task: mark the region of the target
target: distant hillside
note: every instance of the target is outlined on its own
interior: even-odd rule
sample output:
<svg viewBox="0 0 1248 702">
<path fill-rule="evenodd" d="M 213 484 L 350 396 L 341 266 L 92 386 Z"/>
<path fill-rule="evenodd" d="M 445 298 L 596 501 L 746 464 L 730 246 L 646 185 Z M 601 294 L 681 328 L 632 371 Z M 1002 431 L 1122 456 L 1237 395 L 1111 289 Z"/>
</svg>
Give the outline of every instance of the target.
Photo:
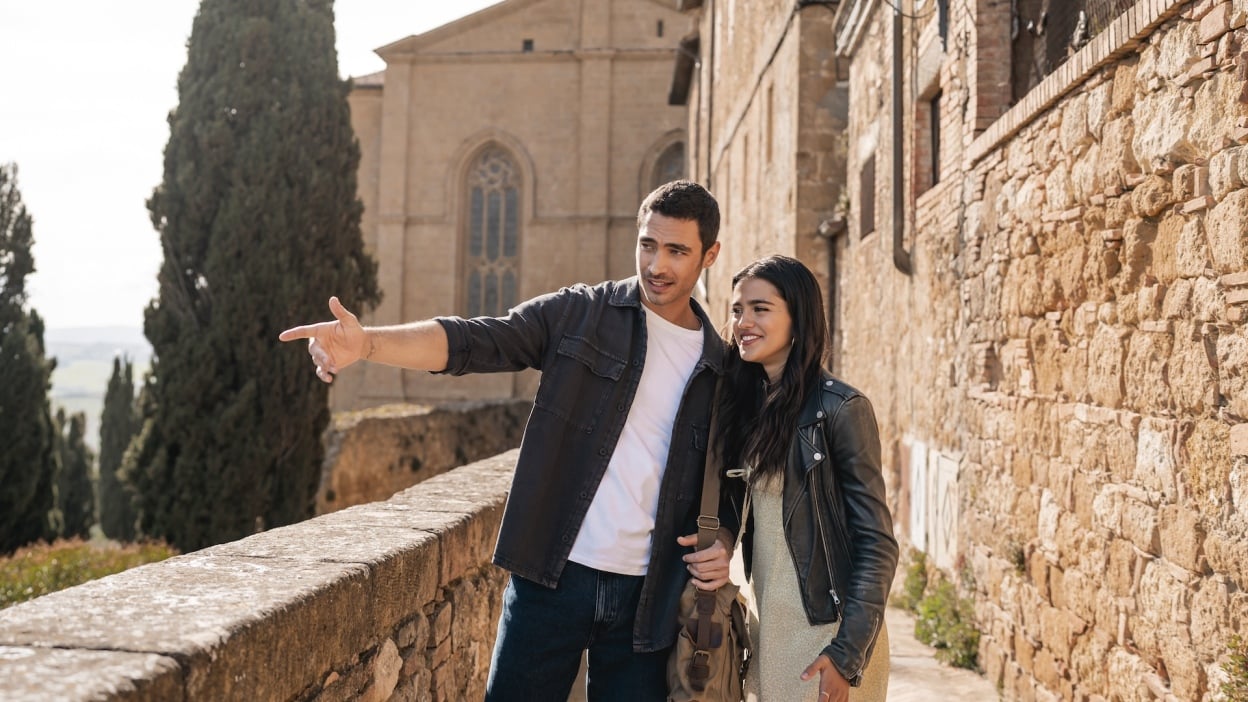
<svg viewBox="0 0 1248 702">
<path fill-rule="evenodd" d="M 49 356 L 57 358 L 57 367 L 53 374 L 51 395 L 54 406 L 63 407 L 67 413 L 84 412 L 87 418 L 87 443 L 94 450 L 98 449 L 99 418 L 112 369 L 113 358 L 126 355 L 134 362 L 136 388 L 140 386 L 151 357 L 151 348 L 140 328 L 125 327 L 47 329 L 45 333 L 45 342 Z"/>
</svg>

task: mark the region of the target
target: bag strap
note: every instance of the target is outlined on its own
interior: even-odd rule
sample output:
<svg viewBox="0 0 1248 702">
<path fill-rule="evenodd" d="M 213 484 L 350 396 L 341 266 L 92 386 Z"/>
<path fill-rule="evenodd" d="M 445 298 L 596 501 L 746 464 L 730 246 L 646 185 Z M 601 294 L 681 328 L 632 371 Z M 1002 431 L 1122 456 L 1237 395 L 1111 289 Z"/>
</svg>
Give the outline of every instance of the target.
<svg viewBox="0 0 1248 702">
<path fill-rule="evenodd" d="M 698 550 L 709 548 L 717 537 L 720 524 L 718 516 L 719 510 L 720 478 L 719 465 L 720 461 L 719 432 L 717 409 L 721 399 L 723 379 L 717 379 L 711 410 L 707 449 L 705 455 L 704 472 L 700 512 L 697 522 L 698 526 Z"/>
<path fill-rule="evenodd" d="M 720 479 L 719 471 L 720 455 L 717 410 L 721 399 L 722 379 L 717 379 L 711 410 L 700 509 L 698 520 L 698 551 L 708 548 L 717 540 L 720 523 L 718 515 L 719 509 Z M 698 623 L 696 631 L 695 649 L 701 653 L 713 649 L 711 621 L 715 608 L 717 590 L 696 589 L 695 599 Z M 695 689 L 702 689 L 698 683 L 704 684 L 710 673 L 705 654 L 700 657 L 695 653 L 690 672 Z"/>
</svg>

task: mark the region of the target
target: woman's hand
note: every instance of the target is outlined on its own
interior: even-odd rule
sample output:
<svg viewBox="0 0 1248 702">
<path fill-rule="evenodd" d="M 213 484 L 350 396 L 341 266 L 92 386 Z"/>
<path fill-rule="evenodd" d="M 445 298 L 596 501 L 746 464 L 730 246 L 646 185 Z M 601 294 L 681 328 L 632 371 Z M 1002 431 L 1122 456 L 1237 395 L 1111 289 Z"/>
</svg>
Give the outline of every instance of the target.
<svg viewBox="0 0 1248 702">
<path fill-rule="evenodd" d="M 848 702 L 850 685 L 837 669 L 826 655 L 820 654 L 805 670 L 800 677 L 804 681 L 811 680 L 817 673 L 819 676 L 819 702 Z"/>
</svg>

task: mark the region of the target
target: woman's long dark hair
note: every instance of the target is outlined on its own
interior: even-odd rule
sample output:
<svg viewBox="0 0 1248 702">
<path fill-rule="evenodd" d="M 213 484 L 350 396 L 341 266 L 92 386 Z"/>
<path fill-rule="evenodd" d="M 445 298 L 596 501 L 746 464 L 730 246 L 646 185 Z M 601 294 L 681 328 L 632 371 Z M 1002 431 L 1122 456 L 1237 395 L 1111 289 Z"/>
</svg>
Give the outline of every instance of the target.
<svg viewBox="0 0 1248 702">
<path fill-rule="evenodd" d="M 721 410 L 725 466 L 732 468 L 753 465 L 753 480 L 782 473 L 795 435 L 799 413 L 807 395 L 818 388 L 823 360 L 827 349 L 827 326 L 819 284 L 809 269 L 797 259 L 776 255 L 758 260 L 737 272 L 732 279 L 733 288 L 746 279 L 761 279 L 774 286 L 787 306 L 792 322 L 791 330 L 794 342 L 778 383 L 770 387 L 763 366 L 741 360 L 735 335 L 729 334 L 728 392 Z"/>
</svg>

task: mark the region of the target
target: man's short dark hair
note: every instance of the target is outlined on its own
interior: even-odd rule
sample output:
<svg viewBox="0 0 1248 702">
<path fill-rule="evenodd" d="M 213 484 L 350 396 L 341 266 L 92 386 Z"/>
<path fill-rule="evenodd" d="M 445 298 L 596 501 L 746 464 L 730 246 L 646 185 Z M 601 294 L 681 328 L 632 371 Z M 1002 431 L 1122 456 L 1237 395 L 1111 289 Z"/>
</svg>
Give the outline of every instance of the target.
<svg viewBox="0 0 1248 702">
<path fill-rule="evenodd" d="M 649 213 L 657 213 L 670 218 L 697 222 L 703 254 L 717 241 L 720 222 L 720 215 L 717 202 L 713 196 L 699 184 L 686 180 L 677 180 L 659 186 L 646 197 L 639 208 L 637 225 L 639 230 L 643 227 Z"/>
</svg>

